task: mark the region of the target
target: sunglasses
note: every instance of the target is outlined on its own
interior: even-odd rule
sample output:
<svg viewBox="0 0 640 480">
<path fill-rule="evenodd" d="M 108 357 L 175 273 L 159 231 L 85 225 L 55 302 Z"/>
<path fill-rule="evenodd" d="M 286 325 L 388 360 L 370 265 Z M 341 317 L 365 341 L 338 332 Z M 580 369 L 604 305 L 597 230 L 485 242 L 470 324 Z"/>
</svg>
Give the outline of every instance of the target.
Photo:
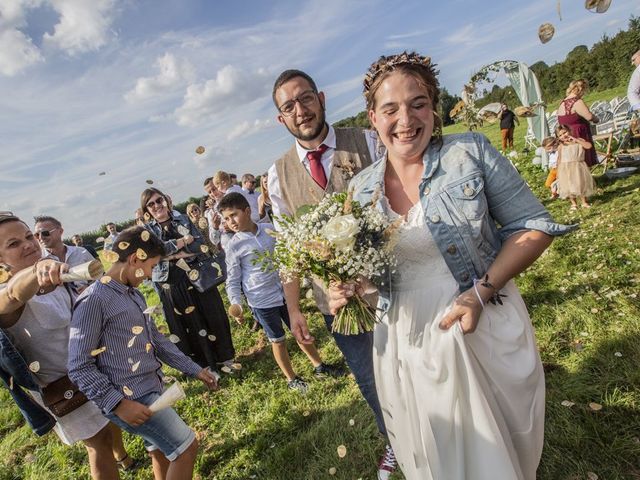
<svg viewBox="0 0 640 480">
<path fill-rule="evenodd" d="M 44 230 L 38 231 L 34 233 L 35 238 L 39 239 L 40 237 L 45 238 L 50 236 L 52 232 L 53 232 L 59 229 L 56 226 L 56 228 L 49 230 Z"/>
<path fill-rule="evenodd" d="M 147 209 L 151 209 L 154 205 L 156 205 L 160 206 L 165 204 L 165 199 L 162 197 L 160 197 L 155 200 L 156 201 L 152 200 L 147 203 L 146 204 Z"/>
</svg>

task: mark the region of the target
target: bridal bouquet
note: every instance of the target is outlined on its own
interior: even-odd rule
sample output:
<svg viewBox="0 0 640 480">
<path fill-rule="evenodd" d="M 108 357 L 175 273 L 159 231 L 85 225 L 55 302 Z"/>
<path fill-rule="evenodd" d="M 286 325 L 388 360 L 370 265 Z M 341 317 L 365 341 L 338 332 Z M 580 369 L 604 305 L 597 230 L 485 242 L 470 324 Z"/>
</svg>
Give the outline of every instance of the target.
<svg viewBox="0 0 640 480">
<path fill-rule="evenodd" d="M 363 205 L 353 200 L 352 192 L 327 194 L 317 206 L 305 207 L 305 211 L 297 217 L 284 216 L 278 219 L 279 231 L 275 233 L 276 243 L 273 253 L 268 252 L 260 259 L 265 267 L 278 269 L 284 282 L 303 277 L 313 276 L 322 279 L 327 286 L 332 282 L 350 282 L 384 284 L 387 273 L 395 262 L 391 253 L 393 232 L 397 229 L 397 223 L 391 224 L 387 217 L 375 207 L 379 194 L 375 194 L 371 202 Z M 348 303 L 338 311 L 333 323 L 333 331 L 342 334 L 356 334 L 372 330 L 376 321 L 375 307 L 371 306 L 357 293 Z"/>
</svg>

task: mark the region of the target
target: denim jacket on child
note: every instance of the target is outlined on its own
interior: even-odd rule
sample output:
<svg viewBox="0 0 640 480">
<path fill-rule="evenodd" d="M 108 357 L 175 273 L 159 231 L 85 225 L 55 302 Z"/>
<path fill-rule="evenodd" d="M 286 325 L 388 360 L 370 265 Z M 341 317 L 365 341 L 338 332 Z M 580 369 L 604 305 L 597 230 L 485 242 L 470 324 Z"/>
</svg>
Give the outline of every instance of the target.
<svg viewBox="0 0 640 480">
<path fill-rule="evenodd" d="M 565 234 L 577 227 L 555 223 L 549 214 L 510 162 L 498 153 L 485 136 L 474 132 L 444 136 L 442 146 L 430 144 L 423 157 L 425 169 L 419 188 L 420 198 L 427 225 L 461 291 L 471 288 L 474 278 L 482 278 L 501 249 L 502 244 L 510 235 L 525 230 L 537 230 L 553 236 Z M 362 204 L 369 202 L 376 189 L 383 193 L 386 158 L 377 161 L 352 179 L 350 186 L 354 191 L 354 198 Z M 382 290 L 380 307 L 384 310 L 388 307 L 389 293 Z"/>
</svg>

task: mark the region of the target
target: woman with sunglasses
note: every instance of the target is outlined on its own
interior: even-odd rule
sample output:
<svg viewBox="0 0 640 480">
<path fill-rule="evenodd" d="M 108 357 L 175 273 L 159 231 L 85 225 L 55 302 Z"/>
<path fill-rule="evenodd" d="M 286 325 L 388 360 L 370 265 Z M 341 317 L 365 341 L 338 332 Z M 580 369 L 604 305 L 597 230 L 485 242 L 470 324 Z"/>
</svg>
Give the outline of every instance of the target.
<svg viewBox="0 0 640 480">
<path fill-rule="evenodd" d="M 0 367 L 11 374 L 10 384 L 12 395 L 37 433 L 41 433 L 33 423 L 33 419 L 42 419 L 43 412 L 49 412 L 56 423 L 54 429 L 61 441 L 69 446 L 81 440 L 87 449 L 92 478 L 97 479 L 119 479 L 117 465 L 129 467 L 132 462 L 124 449 L 120 430 L 108 421 L 93 402 L 86 402 L 63 416 L 54 416 L 44 405 L 42 393 L 50 384 L 66 377 L 71 314 L 74 299 L 70 291 L 61 282 L 61 275 L 69 269 L 68 265 L 49 258 L 43 258 L 40 245 L 26 224 L 10 212 L 0 212 L 0 322 Z M 40 411 L 33 403 L 25 404 L 26 395 L 19 387 L 30 390 L 31 395 L 40 406 Z"/>
<path fill-rule="evenodd" d="M 201 292 L 193 286 L 189 273 L 195 278 L 208 273 L 199 269 L 203 259 L 211 259 L 209 248 L 199 230 L 187 216 L 169 208 L 168 196 L 156 188 L 148 188 L 141 193 L 141 208 L 152 218 L 146 226 L 164 242 L 165 250 L 168 254 L 153 270 L 152 279 L 160 298 L 172 339 L 180 349 L 184 353 L 201 366 L 217 370 L 219 365 L 232 368 L 235 354 L 228 317 L 216 286 Z"/>
</svg>

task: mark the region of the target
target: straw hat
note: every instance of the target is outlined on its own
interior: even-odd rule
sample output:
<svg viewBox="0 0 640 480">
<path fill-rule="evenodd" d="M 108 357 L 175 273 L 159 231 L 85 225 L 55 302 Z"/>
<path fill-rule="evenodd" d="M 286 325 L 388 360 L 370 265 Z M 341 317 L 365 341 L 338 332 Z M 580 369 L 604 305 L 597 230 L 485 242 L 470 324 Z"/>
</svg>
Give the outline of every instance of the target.
<svg viewBox="0 0 640 480">
<path fill-rule="evenodd" d="M 585 0 L 585 8 L 595 13 L 602 13 L 606 12 L 609 8 L 612 0 Z"/>
<path fill-rule="evenodd" d="M 525 117 L 525 118 L 537 116 L 538 115 L 532 111 L 534 110 L 530 107 L 524 106 L 519 106 L 514 109 L 514 113 L 518 116 L 521 117 Z"/>
<path fill-rule="evenodd" d="M 551 40 L 555 32 L 555 29 L 553 25 L 549 23 L 544 23 L 539 27 L 538 34 L 540 41 L 544 44 Z"/>
</svg>

